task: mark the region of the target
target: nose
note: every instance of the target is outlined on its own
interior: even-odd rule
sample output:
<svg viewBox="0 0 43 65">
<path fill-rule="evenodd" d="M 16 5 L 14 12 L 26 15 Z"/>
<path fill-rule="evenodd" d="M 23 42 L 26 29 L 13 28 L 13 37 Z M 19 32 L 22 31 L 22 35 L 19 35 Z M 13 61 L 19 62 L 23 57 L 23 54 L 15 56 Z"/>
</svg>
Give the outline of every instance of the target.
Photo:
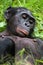
<svg viewBox="0 0 43 65">
<path fill-rule="evenodd" d="M 28 21 L 27 23 L 26 21 L 25 26 L 29 27 L 30 25 Z"/>
</svg>

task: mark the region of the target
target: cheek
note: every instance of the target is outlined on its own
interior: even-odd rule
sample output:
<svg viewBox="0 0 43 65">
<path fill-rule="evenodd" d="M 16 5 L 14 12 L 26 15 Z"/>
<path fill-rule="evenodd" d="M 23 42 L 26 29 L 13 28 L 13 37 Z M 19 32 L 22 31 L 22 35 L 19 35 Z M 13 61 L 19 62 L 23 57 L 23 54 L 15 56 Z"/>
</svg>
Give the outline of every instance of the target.
<svg viewBox="0 0 43 65">
<path fill-rule="evenodd" d="M 33 29 L 35 25 L 34 23 L 30 25 L 30 28 Z"/>
</svg>

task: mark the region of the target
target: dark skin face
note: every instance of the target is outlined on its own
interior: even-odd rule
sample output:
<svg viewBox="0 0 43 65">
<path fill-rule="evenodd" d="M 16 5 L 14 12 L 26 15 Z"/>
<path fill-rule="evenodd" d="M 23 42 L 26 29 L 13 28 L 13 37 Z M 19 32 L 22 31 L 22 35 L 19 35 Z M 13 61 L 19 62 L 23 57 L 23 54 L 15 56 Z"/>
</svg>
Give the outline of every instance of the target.
<svg viewBox="0 0 43 65">
<path fill-rule="evenodd" d="M 7 24 L 8 30 L 10 30 L 12 34 L 23 37 L 29 37 L 30 35 L 33 31 L 34 26 L 35 24 L 35 20 L 30 11 L 29 10 L 22 7 L 20 8 L 21 7 L 15 8 L 13 8 L 9 7 L 5 13 L 5 15 L 7 22 L 8 26 Z"/>
</svg>

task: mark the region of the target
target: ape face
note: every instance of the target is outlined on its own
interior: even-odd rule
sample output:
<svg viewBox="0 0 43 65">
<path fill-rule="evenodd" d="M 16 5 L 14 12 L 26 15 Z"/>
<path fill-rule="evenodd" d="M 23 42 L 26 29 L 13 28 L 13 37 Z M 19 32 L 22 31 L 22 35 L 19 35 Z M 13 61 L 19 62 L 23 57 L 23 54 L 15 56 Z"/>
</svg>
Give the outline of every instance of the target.
<svg viewBox="0 0 43 65">
<path fill-rule="evenodd" d="M 15 35 L 23 37 L 29 37 L 33 31 L 34 26 L 35 24 L 35 20 L 31 13 L 28 9 L 21 7 L 16 8 L 10 7 L 6 10 L 5 15 L 5 17 L 7 21 L 7 27 L 10 32 Z"/>
</svg>

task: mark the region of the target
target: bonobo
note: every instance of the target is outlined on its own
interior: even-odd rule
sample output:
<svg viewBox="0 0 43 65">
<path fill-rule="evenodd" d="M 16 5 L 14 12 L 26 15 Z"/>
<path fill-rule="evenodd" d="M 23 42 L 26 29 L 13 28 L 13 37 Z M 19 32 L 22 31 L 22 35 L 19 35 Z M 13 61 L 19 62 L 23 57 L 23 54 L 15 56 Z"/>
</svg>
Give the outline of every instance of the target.
<svg viewBox="0 0 43 65">
<path fill-rule="evenodd" d="M 5 38 L 1 39 L 0 37 L 0 64 L 2 64 L 6 62 L 7 61 L 12 65 L 14 61 L 14 58 L 13 58 L 15 55 L 15 45 L 13 41 L 9 38 Z"/>
<path fill-rule="evenodd" d="M 5 44 L 4 43 L 6 39 L 6 38 L 10 39 L 14 42 L 15 50 L 15 54 L 19 51 L 23 49 L 24 47 L 25 49 L 25 51 L 29 53 L 24 53 L 24 57 L 26 55 L 27 56 L 28 54 L 28 63 L 29 61 L 30 65 L 34 65 L 34 60 L 35 59 L 41 59 L 42 56 L 43 58 L 43 41 L 39 39 L 33 39 L 31 35 L 33 32 L 35 24 L 35 20 L 31 12 L 27 9 L 23 7 L 11 7 L 7 8 L 7 10 L 5 12 L 5 17 L 7 24 L 6 32 L 5 30 L 4 32 L 0 33 L 0 38 L 3 40 L 4 37 L 5 39 L 4 42 L 2 42 L 0 40 L 0 42 L 4 44 L 5 47 Z M 10 41 L 9 44 L 11 44 Z M 1 46 L 2 48 L 3 46 L 3 45 Z M 34 59 L 32 58 L 34 57 Z M 7 44 L 7 41 L 6 42 Z M 12 44 L 13 44 L 13 43 L 12 42 Z M 7 50 L 6 49 L 6 51 L 7 51 Z M 11 51 L 12 53 L 12 50 Z M 13 52 L 14 52 L 14 51 L 13 50 Z M 10 52 L 10 54 L 11 54 L 11 53 Z"/>
<path fill-rule="evenodd" d="M 35 20 L 31 13 L 31 12 L 26 9 L 21 7 L 17 8 L 13 8 L 9 7 L 6 11 L 5 13 L 5 17 L 7 21 L 7 30 L 12 34 L 18 36 L 25 37 L 29 37 L 31 34 L 33 30 L 35 24 Z"/>
</svg>

